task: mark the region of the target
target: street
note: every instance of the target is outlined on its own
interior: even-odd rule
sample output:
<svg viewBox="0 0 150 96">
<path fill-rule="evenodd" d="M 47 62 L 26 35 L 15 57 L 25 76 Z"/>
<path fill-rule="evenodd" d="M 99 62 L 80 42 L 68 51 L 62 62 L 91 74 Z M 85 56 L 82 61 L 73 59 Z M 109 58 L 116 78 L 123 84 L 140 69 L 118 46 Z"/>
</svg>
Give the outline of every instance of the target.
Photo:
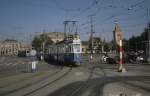
<svg viewBox="0 0 150 96">
<path fill-rule="evenodd" d="M 31 58 L 27 57 L 26 58 L 22 58 L 14 56 L 15 57 L 0 57 L 0 77 L 6 77 L 12 75 L 14 75 L 22 73 L 26 73 L 31 72 L 31 61 L 32 63 Z M 40 66 L 38 70 L 42 71 L 43 70 L 49 70 L 49 66 L 47 65 L 48 66 L 37 65 Z"/>
<path fill-rule="evenodd" d="M 47 64 L 46 62 L 40 61 L 38 62 L 37 67 L 37 72 L 33 73 L 31 72 L 30 59 L 28 58 L 8 57 L 4 57 L 0 59 L 0 92 L 0 96 L 149 96 L 150 92 L 150 71 L 149 67 L 150 65 L 138 64 L 125 64 L 124 66 L 126 70 L 126 72 L 118 72 L 118 65 L 116 64 L 103 64 L 98 61 L 100 60 L 94 61 L 89 63 L 89 59 L 84 57 L 84 61 L 82 65 L 77 67 L 66 66 L 62 66 L 51 64 Z"/>
<path fill-rule="evenodd" d="M 0 53 L 0 96 L 150 96 L 150 0 L 8 0 L 0 0 Z"/>
</svg>

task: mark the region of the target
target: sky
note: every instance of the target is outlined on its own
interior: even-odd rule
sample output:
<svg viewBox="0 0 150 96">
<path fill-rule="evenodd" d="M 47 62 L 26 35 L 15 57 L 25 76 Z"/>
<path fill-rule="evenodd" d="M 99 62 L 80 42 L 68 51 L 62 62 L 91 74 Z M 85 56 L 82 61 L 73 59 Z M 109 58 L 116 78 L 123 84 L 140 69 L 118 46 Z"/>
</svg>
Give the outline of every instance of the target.
<svg viewBox="0 0 150 96">
<path fill-rule="evenodd" d="M 64 30 L 64 26 L 63 22 L 67 20 L 73 21 L 77 21 L 76 25 L 78 29 L 78 33 L 79 33 L 82 40 L 88 40 L 90 35 L 91 29 L 91 22 L 90 24 L 91 19 L 90 17 L 92 16 L 94 35 L 95 36 L 100 37 L 105 40 L 109 41 L 113 39 L 113 30 L 115 26 L 115 24 L 116 20 L 119 24 L 121 28 L 124 35 L 124 38 L 129 38 L 134 35 L 136 36 L 141 34 L 146 26 L 147 26 L 148 21 L 150 21 L 150 0 L 0 0 L 0 40 L 9 39 L 16 39 L 21 41 L 28 42 L 33 39 L 34 36 L 40 32 L 44 30 L 46 31 L 44 32 L 63 32 Z"/>
</svg>

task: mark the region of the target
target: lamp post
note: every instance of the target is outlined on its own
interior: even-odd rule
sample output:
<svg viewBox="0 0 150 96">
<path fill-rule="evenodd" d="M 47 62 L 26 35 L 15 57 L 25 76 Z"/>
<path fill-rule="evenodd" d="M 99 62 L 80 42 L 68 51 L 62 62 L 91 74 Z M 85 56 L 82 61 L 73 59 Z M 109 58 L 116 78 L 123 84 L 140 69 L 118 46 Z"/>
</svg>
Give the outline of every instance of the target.
<svg viewBox="0 0 150 96">
<path fill-rule="evenodd" d="M 147 12 L 147 16 L 148 28 L 148 61 L 150 64 L 150 31 L 149 26 L 150 28 L 149 17 L 149 11 L 148 7 L 145 7 Z"/>
</svg>

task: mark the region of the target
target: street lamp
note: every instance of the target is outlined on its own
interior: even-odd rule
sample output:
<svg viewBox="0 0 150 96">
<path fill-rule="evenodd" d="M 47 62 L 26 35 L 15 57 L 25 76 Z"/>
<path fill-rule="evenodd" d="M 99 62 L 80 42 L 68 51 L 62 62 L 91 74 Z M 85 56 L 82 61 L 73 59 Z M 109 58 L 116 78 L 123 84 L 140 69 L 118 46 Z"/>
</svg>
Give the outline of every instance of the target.
<svg viewBox="0 0 150 96">
<path fill-rule="evenodd" d="M 146 53 L 148 54 L 148 58 L 147 59 L 150 64 L 150 31 L 149 26 L 150 28 L 149 23 L 150 25 L 149 16 L 149 11 L 148 7 L 143 7 L 143 9 L 146 9 L 146 13 L 147 19 L 146 19 L 148 23 L 148 27 L 147 30 L 148 28 L 147 32 L 148 30 L 148 35 L 147 48 L 146 47 L 147 52 Z"/>
<path fill-rule="evenodd" d="M 149 23 L 150 25 L 149 18 L 149 12 L 148 14 L 149 10 L 148 7 L 145 7 L 147 12 L 147 16 L 148 26 L 148 61 L 150 64 L 150 31 L 149 26 L 150 28 Z"/>
</svg>

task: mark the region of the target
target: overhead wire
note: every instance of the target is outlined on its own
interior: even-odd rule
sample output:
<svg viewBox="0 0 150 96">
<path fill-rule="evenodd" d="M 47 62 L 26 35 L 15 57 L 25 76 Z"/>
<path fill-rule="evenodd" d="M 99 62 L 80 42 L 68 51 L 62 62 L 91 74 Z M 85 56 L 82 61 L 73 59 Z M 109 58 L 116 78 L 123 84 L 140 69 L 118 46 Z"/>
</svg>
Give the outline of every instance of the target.
<svg viewBox="0 0 150 96">
<path fill-rule="evenodd" d="M 80 12 L 76 15 L 72 16 L 71 20 L 72 19 L 74 19 L 81 16 L 81 14 L 83 14 L 87 11 L 92 9 L 93 8 L 97 7 L 95 12 L 90 14 L 94 15 L 97 15 L 98 14 L 101 9 L 102 11 L 102 8 L 107 8 L 105 7 L 100 7 L 102 6 L 99 7 L 95 6 L 99 4 L 100 0 L 94 0 L 91 4 L 91 5 L 83 9 L 79 8 L 75 9 L 69 9 L 61 7 L 61 5 L 60 6 L 56 0 L 51 0 L 53 1 L 57 4 L 59 5 L 56 7 L 60 7 L 60 9 L 64 10 L 65 11 L 76 11 Z M 147 0 L 142 0 L 138 2 L 129 6 L 130 7 L 123 8 L 123 10 L 121 12 L 113 14 L 110 16 L 106 18 L 101 21 L 102 23 L 101 24 L 97 23 L 95 23 L 99 25 L 103 25 L 108 21 L 112 20 L 112 19 L 123 15 L 128 11 L 133 8 L 137 7 L 138 6 Z M 84 26 L 91 23 L 89 22 L 91 21 L 87 21 L 85 22 L 81 24 L 80 23 L 80 27 Z M 106 7 L 113 8 L 118 8 L 116 6 L 110 5 Z"/>
<path fill-rule="evenodd" d="M 132 8 L 136 7 L 140 4 L 146 1 L 147 0 L 143 0 L 139 2 L 130 6 L 131 7 L 124 8 L 120 13 L 114 14 L 108 17 L 102 21 L 101 20 L 102 24 L 99 25 L 102 25 L 106 23 L 106 22 L 110 20 L 119 16 L 125 15 L 124 14 L 128 11 L 129 11 L 130 8 Z M 98 23 L 97 22 L 97 24 L 98 24 Z"/>
<path fill-rule="evenodd" d="M 85 8 L 81 9 L 82 8 L 72 9 L 67 9 L 63 7 L 55 0 L 50 0 L 58 6 L 56 7 L 60 7 L 58 8 L 66 12 L 72 11 L 70 12 L 74 11 L 72 12 L 77 11 L 78 11 L 78 14 L 71 16 L 71 18 L 70 19 L 66 18 L 66 20 L 72 20 L 78 17 L 82 14 L 91 9 L 95 6 L 101 1 L 99 0 L 93 0 L 93 1 L 90 5 Z M 80 25 L 83 26 L 89 23 L 89 21 L 88 21 L 85 23 Z"/>
<path fill-rule="evenodd" d="M 99 0 L 93 0 L 93 2 L 88 6 L 84 8 L 73 8 L 75 9 L 67 8 L 63 7 L 60 3 L 57 2 L 57 0 L 51 0 L 52 2 L 53 3 L 60 9 L 64 11 L 79 11 L 80 12 L 81 11 L 82 12 L 90 9 L 97 4 L 98 4 Z"/>
<path fill-rule="evenodd" d="M 116 14 L 114 14 L 108 17 L 102 21 L 100 22 L 104 22 L 103 23 L 117 16 L 120 16 L 125 14 L 125 12 L 122 10 L 120 13 Z M 136 7 L 138 5 L 144 2 L 145 0 L 142 1 L 137 3 L 130 6 L 130 8 Z M 96 9 L 98 10 L 90 15 L 95 15 L 99 13 L 97 12 L 99 12 L 101 7 L 100 7 Z M 89 22 L 85 23 L 81 24 L 81 25 L 85 25 L 91 22 Z M 126 10 L 124 11 L 129 10 L 129 7 L 123 9 Z M 113 6 L 109 6 L 107 7 L 111 7 Z M 122 14 L 123 12 L 124 14 Z"/>
<path fill-rule="evenodd" d="M 80 16 L 87 11 L 92 9 L 93 8 L 97 5 L 99 4 L 100 0 L 94 0 L 92 4 L 89 6 L 80 11 L 79 13 L 71 17 L 73 18 L 70 19 L 74 19 Z"/>
<path fill-rule="evenodd" d="M 144 2 L 146 1 L 144 0 L 143 0 L 139 2 L 130 6 L 131 7 L 127 7 L 122 10 L 125 10 L 120 12 L 121 13 L 114 14 L 108 17 L 102 21 L 101 22 L 103 23 L 98 25 L 103 25 L 104 24 L 108 21 L 116 17 L 117 16 L 121 16 L 125 14 L 127 12 L 123 12 L 125 11 L 129 11 L 130 8 L 133 8 L 138 6 Z M 81 25 L 80 27 L 84 26 L 90 23 L 91 22 L 87 22 L 82 24 Z M 89 28 L 87 27 L 83 29 Z M 138 8 L 137 10 L 139 11 Z M 97 22 L 96 24 L 98 24 Z M 98 11 L 97 10 L 97 12 L 98 12 Z M 96 14 L 97 14 L 97 13 L 96 12 Z M 81 30 L 81 29 L 80 28 L 80 30 Z"/>
</svg>

